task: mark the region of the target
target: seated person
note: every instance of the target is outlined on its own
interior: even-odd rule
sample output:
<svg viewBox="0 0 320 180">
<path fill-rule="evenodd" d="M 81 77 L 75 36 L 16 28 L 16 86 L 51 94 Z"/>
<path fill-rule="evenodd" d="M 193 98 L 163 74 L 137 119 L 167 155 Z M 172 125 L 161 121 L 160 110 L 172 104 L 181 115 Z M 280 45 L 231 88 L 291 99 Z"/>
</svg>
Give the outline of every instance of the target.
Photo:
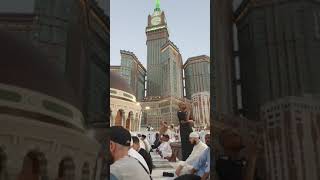
<svg viewBox="0 0 320 180">
<path fill-rule="evenodd" d="M 146 147 L 143 141 L 141 140 L 142 136 L 143 135 L 139 134 L 136 136 L 139 138 L 140 142 L 140 148 L 145 149 L 146 151 Z"/>
<path fill-rule="evenodd" d="M 160 145 L 161 144 L 160 135 L 161 134 L 157 133 L 155 135 L 155 140 L 152 146 L 152 149 L 157 149 Z"/>
<path fill-rule="evenodd" d="M 163 121 L 160 122 L 160 127 L 159 131 L 160 135 L 169 134 L 167 133 L 168 129 L 168 125 L 167 122 Z"/>
<path fill-rule="evenodd" d="M 181 161 L 180 164 L 176 170 L 176 175 L 179 176 L 185 174 L 191 174 L 192 166 L 200 157 L 200 156 L 208 146 L 200 140 L 199 134 L 196 132 L 192 132 L 189 136 L 189 140 L 194 146 L 192 152 L 186 160 L 187 161 Z"/>
<path fill-rule="evenodd" d="M 150 154 L 145 150 L 141 148 L 140 147 L 139 138 L 135 136 L 132 136 L 132 139 L 133 143 L 132 148 L 135 150 L 143 157 L 147 164 L 150 171 L 150 175 L 152 172 L 153 165 L 152 161 L 152 158 Z"/>
<path fill-rule="evenodd" d="M 161 156 L 162 158 L 167 159 L 171 158 L 172 154 L 172 150 L 169 142 L 169 136 L 165 134 L 166 135 L 163 135 L 161 140 L 162 142 L 158 148 L 157 151 Z"/>
<path fill-rule="evenodd" d="M 208 178 L 210 174 L 210 149 L 209 147 L 201 154 L 199 159 L 193 163 L 191 173 L 196 175 L 200 177 L 203 180 L 209 179 Z"/>
<path fill-rule="evenodd" d="M 209 133 L 205 135 L 205 141 L 208 147 L 200 156 L 200 158 L 192 165 L 193 169 L 192 168 L 191 173 L 201 177 L 202 179 L 203 180 L 209 179 L 208 178 L 210 174 L 210 139 L 210 133 Z"/>
<path fill-rule="evenodd" d="M 258 136 L 253 139 L 248 139 L 248 144 L 244 145 L 243 142 L 242 137 L 237 130 L 231 129 L 224 129 L 220 134 L 220 143 L 223 148 L 223 154 L 219 155 L 215 163 L 215 168 L 216 172 L 215 175 L 221 180 L 232 180 L 236 179 L 251 180 L 256 179 L 255 174 L 257 154 L 258 154 L 258 142 L 260 142 L 261 136 Z M 246 153 L 241 155 L 241 151 Z"/>
<path fill-rule="evenodd" d="M 146 135 L 142 135 L 141 137 L 141 141 L 143 142 L 145 146 L 145 150 L 149 153 L 151 150 L 151 146 L 149 142 L 146 137 Z"/>
<path fill-rule="evenodd" d="M 131 140 L 131 147 L 128 152 L 128 156 L 131 157 L 132 157 L 138 160 L 144 167 L 148 172 L 149 174 L 150 172 L 150 170 L 148 165 L 142 155 L 141 155 L 133 148 L 134 146 L 132 139 Z"/>
<path fill-rule="evenodd" d="M 110 127 L 108 135 L 109 139 L 110 137 L 109 146 L 109 150 L 111 157 L 113 160 L 112 164 L 110 166 L 110 176 L 108 179 L 126 180 L 130 179 L 131 180 L 146 180 L 151 179 L 149 172 L 139 163 L 139 161 L 130 156 L 128 150 L 129 152 L 131 136 L 128 130 L 124 128 L 121 126 L 112 126 L 114 127 Z"/>
</svg>

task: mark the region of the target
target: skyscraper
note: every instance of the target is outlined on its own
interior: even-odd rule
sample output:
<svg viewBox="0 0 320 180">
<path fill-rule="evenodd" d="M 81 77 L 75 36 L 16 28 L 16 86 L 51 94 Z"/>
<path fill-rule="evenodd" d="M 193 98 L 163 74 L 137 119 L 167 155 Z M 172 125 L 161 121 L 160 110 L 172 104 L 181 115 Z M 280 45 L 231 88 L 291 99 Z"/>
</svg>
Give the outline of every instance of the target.
<svg viewBox="0 0 320 180">
<path fill-rule="evenodd" d="M 259 109 L 264 103 L 284 97 L 289 96 L 302 96 L 306 94 L 313 95 L 320 95 L 320 73 L 319 69 L 320 65 L 319 56 L 320 37 L 319 22 L 319 9 L 311 9 L 312 3 L 305 1 L 292 3 L 288 2 L 282 5 L 276 3 L 272 6 L 266 5 L 261 1 L 257 1 L 259 8 L 251 7 L 249 12 L 246 8 L 250 6 L 251 2 L 244 1 L 236 13 L 236 20 L 238 28 L 241 64 L 241 75 L 243 106 L 247 112 L 247 116 L 253 119 L 259 117 Z"/>
<path fill-rule="evenodd" d="M 145 96 L 145 86 L 146 70 L 135 55 L 134 53 L 127 51 L 122 50 L 120 51 L 121 55 L 121 76 L 127 81 L 131 88 L 134 92 L 137 99 L 137 101 L 141 101 Z"/>
<path fill-rule="evenodd" d="M 185 77 L 186 97 L 191 100 L 191 97 L 194 93 L 205 92 L 203 91 L 210 92 L 210 58 L 205 55 L 201 55 L 203 56 L 198 56 L 189 58 L 185 63 L 184 65 Z"/>
<path fill-rule="evenodd" d="M 178 104 L 183 101 L 183 92 L 182 69 L 183 67 L 182 58 L 178 48 L 174 43 L 169 40 L 169 35 L 165 16 L 164 12 L 160 10 L 160 5 L 159 0 L 157 0 L 153 14 L 148 16 L 148 24 L 146 28 L 147 43 L 147 96 L 141 105 L 144 109 L 143 115 L 144 123 L 151 124 L 154 128 L 158 128 L 160 124 L 160 121 L 166 121 L 170 123 L 178 124 L 178 119 L 176 115 L 178 108 Z"/>
<path fill-rule="evenodd" d="M 183 66 L 181 54 L 180 54 L 179 50 L 175 44 L 169 40 L 161 49 L 162 68 L 161 72 L 163 73 L 162 78 L 162 83 L 161 96 L 165 97 L 172 96 L 182 98 L 183 96 L 182 72 L 182 66 Z"/>
<path fill-rule="evenodd" d="M 320 39 L 319 32 L 319 3 L 304 1 L 294 2 L 284 1 L 283 3 L 258 1 L 254 2 L 243 1 L 234 15 L 238 30 L 239 44 L 243 107 L 245 111 L 245 116 L 253 120 L 262 120 L 265 138 L 265 158 L 267 170 L 267 179 L 276 180 L 306 179 L 315 180 L 320 178 L 319 169 L 319 156 L 318 145 L 319 129 L 316 124 L 319 114 L 319 101 L 318 97 L 320 93 L 319 54 Z"/>
<path fill-rule="evenodd" d="M 160 4 L 158 0 L 157 0 L 156 7 L 154 10 L 153 14 L 148 16 L 148 26 L 146 27 L 147 43 L 146 41 L 147 47 L 147 68 L 148 72 L 147 91 L 147 96 L 162 96 L 161 88 L 163 80 L 163 74 L 162 70 L 163 64 L 164 59 L 161 59 L 161 50 L 162 46 L 166 44 L 169 39 L 169 35 L 167 27 L 166 18 L 164 12 L 160 10 Z"/>
</svg>

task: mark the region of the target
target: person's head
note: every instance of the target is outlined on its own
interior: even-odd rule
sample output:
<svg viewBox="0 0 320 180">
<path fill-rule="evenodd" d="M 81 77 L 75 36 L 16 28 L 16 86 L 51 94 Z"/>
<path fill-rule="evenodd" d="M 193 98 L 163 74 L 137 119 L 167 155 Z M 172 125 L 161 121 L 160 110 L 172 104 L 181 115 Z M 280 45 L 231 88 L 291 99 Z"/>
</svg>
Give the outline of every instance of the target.
<svg viewBox="0 0 320 180">
<path fill-rule="evenodd" d="M 174 124 L 171 124 L 170 127 L 170 129 L 174 129 Z"/>
<path fill-rule="evenodd" d="M 219 139 L 220 143 L 225 150 L 229 150 L 231 151 L 238 152 L 243 148 L 242 139 L 240 135 L 235 131 L 231 129 L 224 129 L 220 134 L 220 135 Z"/>
<path fill-rule="evenodd" d="M 180 104 L 179 102 L 179 106 L 178 104 L 180 111 L 182 111 L 186 110 L 186 108 L 187 108 L 185 103 L 181 102 Z"/>
<path fill-rule="evenodd" d="M 109 128 L 110 145 L 109 148 L 112 159 L 112 162 L 114 162 L 128 155 L 128 151 L 130 147 L 131 141 L 131 136 L 129 131 L 121 126 L 114 126 Z"/>
<path fill-rule="evenodd" d="M 205 136 L 205 142 L 209 147 L 210 145 L 210 133 L 207 133 Z"/>
<path fill-rule="evenodd" d="M 165 134 L 162 136 L 162 141 L 167 142 L 168 142 L 170 138 L 169 135 Z"/>
<path fill-rule="evenodd" d="M 192 145 L 198 144 L 200 140 L 200 137 L 198 133 L 196 132 L 191 132 L 189 136 L 189 140 Z"/>
<path fill-rule="evenodd" d="M 132 143 L 132 148 L 137 151 L 141 150 L 140 149 L 140 142 L 138 137 L 136 136 L 132 136 L 132 141 L 133 145 Z"/>
<path fill-rule="evenodd" d="M 136 135 L 140 138 L 141 138 L 141 134 Z"/>
</svg>

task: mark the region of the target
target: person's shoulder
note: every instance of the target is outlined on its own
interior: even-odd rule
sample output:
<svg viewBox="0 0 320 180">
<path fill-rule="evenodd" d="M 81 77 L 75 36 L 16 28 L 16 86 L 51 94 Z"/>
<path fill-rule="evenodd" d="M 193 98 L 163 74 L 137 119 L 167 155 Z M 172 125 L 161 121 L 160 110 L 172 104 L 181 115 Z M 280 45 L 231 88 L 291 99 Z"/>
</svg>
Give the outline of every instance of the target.
<svg viewBox="0 0 320 180">
<path fill-rule="evenodd" d="M 118 178 L 112 173 L 110 173 L 110 180 L 118 180 Z"/>
<path fill-rule="evenodd" d="M 201 140 L 199 144 L 204 147 L 207 148 L 208 147 L 205 143 L 204 144 Z"/>
<path fill-rule="evenodd" d="M 139 153 L 142 154 L 147 154 L 147 151 L 145 149 L 141 148 L 140 147 Z"/>
<path fill-rule="evenodd" d="M 120 159 L 116 161 L 112 164 L 110 165 L 110 169 L 114 169 L 113 168 L 115 169 L 119 167 L 120 165 L 121 167 L 123 163 L 124 165 L 127 160 L 126 156 L 125 158 Z"/>
</svg>

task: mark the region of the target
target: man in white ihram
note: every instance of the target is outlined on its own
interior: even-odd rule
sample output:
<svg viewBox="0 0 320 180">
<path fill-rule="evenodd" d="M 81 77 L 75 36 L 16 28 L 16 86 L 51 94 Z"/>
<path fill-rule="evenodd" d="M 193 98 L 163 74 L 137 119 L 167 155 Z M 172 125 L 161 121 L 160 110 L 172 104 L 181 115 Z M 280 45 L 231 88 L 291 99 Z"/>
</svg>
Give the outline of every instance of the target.
<svg viewBox="0 0 320 180">
<path fill-rule="evenodd" d="M 162 158 L 167 159 L 169 159 L 172 155 L 172 151 L 169 141 L 169 135 L 166 135 L 166 134 L 162 136 L 161 143 L 159 147 L 158 146 L 157 150 L 160 154 Z"/>
<path fill-rule="evenodd" d="M 152 151 L 150 150 L 152 149 L 150 144 L 148 140 L 147 139 L 146 135 L 143 134 L 141 137 L 141 141 L 143 142 L 145 146 L 145 150 L 148 152 Z"/>
<path fill-rule="evenodd" d="M 128 154 L 129 156 L 134 158 L 138 160 L 145 168 L 148 172 L 150 175 L 150 171 L 148 166 L 145 160 L 142 155 L 133 148 L 133 143 L 131 139 L 131 147 L 128 152 Z"/>
<path fill-rule="evenodd" d="M 192 153 L 189 156 L 186 160 L 187 161 L 180 161 L 178 168 L 176 170 L 176 175 L 178 176 L 186 174 L 191 174 L 191 171 L 193 167 L 194 162 L 198 160 L 200 156 L 204 151 L 207 147 L 207 145 L 201 141 L 200 140 L 199 134 L 196 132 L 192 132 L 189 136 L 189 141 L 194 145 Z"/>
<path fill-rule="evenodd" d="M 147 180 L 151 179 L 151 177 L 147 170 L 138 160 L 128 155 L 129 147 L 130 149 L 131 136 L 128 130 L 120 126 L 114 126 L 109 128 L 110 146 L 110 151 L 111 157 L 113 162 L 110 167 L 110 175 L 109 180 Z"/>
</svg>

